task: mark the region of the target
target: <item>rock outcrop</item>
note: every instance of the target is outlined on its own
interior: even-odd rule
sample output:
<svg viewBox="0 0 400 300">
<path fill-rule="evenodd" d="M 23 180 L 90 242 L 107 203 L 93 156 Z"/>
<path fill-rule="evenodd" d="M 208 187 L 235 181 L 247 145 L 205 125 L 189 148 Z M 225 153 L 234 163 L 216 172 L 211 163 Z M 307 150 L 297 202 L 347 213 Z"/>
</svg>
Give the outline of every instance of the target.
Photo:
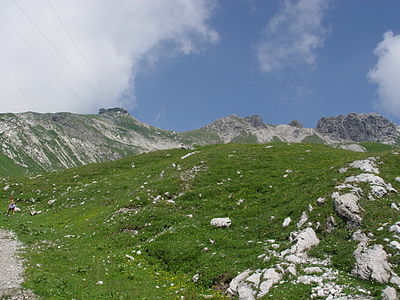
<svg viewBox="0 0 400 300">
<path fill-rule="evenodd" d="M 382 245 L 376 245 L 368 247 L 363 243 L 360 243 L 354 253 L 356 259 L 356 263 L 353 271 L 355 275 L 365 280 L 374 280 L 380 283 L 388 283 L 391 276 L 392 271 L 390 266 L 388 262 L 387 263 L 388 256 L 384 249 Z"/>
<path fill-rule="evenodd" d="M 349 225 L 356 227 L 360 225 L 362 221 L 362 218 L 360 214 L 360 209 L 357 203 L 360 198 L 354 194 L 349 193 L 342 195 L 337 194 L 339 193 L 335 193 L 332 197 L 334 200 L 336 212 L 343 218 L 347 221 Z"/>
<path fill-rule="evenodd" d="M 293 120 L 289 123 L 287 124 L 290 126 L 299 128 L 303 128 L 303 124 L 301 123 L 297 120 Z"/>
<path fill-rule="evenodd" d="M 329 136 L 336 140 L 350 142 L 382 142 L 394 144 L 400 135 L 396 125 L 387 119 L 380 115 L 373 113 L 363 114 L 351 113 L 346 116 L 341 115 L 334 117 L 324 117 L 319 120 L 317 125 L 316 130 L 321 133 Z"/>
</svg>

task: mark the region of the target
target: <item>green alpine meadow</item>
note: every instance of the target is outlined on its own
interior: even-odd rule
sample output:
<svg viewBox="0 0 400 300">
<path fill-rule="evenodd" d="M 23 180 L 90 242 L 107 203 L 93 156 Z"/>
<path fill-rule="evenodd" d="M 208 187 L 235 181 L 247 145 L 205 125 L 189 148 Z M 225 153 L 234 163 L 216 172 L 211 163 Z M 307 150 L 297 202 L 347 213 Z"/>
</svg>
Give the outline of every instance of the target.
<svg viewBox="0 0 400 300">
<path fill-rule="evenodd" d="M 55 172 L 32 173 L 24 176 L 7 176 L 0 179 L 1 207 L 0 227 L 14 232 L 24 246 L 20 251 L 25 268 L 23 288 L 31 290 L 38 299 L 337 299 L 381 299 L 382 290 L 389 288 L 397 290 L 400 271 L 397 228 L 400 184 L 400 156 L 398 147 L 371 143 L 362 144 L 368 152 L 353 152 L 321 144 L 289 143 L 278 142 L 263 144 L 230 144 L 194 146 L 190 149 L 169 149 L 129 156 L 113 161 L 89 164 Z M 20 211 L 11 216 L 5 215 L 11 192 Z M 377 261 L 365 267 L 363 263 L 371 252 Z M 10 175 L 18 171 L 9 166 Z"/>
</svg>

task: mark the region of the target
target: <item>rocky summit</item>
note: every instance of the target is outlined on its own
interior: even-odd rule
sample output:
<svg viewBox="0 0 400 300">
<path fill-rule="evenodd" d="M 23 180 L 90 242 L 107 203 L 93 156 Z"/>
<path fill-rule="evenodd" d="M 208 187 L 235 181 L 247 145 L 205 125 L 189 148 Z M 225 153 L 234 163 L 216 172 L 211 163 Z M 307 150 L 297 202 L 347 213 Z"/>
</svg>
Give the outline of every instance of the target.
<svg viewBox="0 0 400 300">
<path fill-rule="evenodd" d="M 381 142 L 395 144 L 399 136 L 399 128 L 392 122 L 380 115 L 372 113 L 368 114 L 361 114 L 351 113 L 346 116 L 341 115 L 334 117 L 324 117 L 319 120 L 316 129 L 318 132 L 331 137 L 336 140 L 350 142 Z"/>
<path fill-rule="evenodd" d="M 375 114 L 358 114 L 352 113 L 346 116 L 326 117 L 320 119 L 316 128 L 304 128 L 299 121 L 294 120 L 288 124 L 266 124 L 260 116 L 256 115 L 243 118 L 235 115 L 227 116 L 201 128 L 185 132 L 177 132 L 159 129 L 139 121 L 122 108 L 101 108 L 99 114 L 47 113 L 42 114 L 31 112 L 12 114 L 0 114 L 0 158 L 3 162 L 0 168 L 0 174 L 19 174 L 27 172 L 50 171 L 79 166 L 84 164 L 114 160 L 129 155 L 158 150 L 183 147 L 189 147 L 194 144 L 203 145 L 233 143 L 301 142 L 308 143 L 317 143 L 334 145 L 342 143 L 375 142 L 390 144 L 396 144 L 400 135 L 398 126 L 382 116 Z M 355 151 L 364 151 L 362 146 L 355 145 L 338 145 L 342 148 Z"/>
</svg>

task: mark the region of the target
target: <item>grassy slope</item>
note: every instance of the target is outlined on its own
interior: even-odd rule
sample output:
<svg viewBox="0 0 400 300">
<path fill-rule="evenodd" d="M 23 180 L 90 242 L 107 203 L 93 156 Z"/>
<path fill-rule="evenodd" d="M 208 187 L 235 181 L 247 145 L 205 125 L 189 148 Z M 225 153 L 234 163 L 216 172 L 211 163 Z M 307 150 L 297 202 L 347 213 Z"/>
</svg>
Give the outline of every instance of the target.
<svg viewBox="0 0 400 300">
<path fill-rule="evenodd" d="M 346 174 L 339 174 L 337 169 L 356 159 L 368 157 L 369 153 L 357 153 L 335 149 L 322 145 L 274 143 L 272 148 L 266 149 L 264 145 L 238 145 L 234 144 L 197 147 L 199 152 L 182 160 L 188 150 L 168 150 L 128 157 L 117 161 L 90 165 L 41 176 L 4 179 L 0 186 L 10 185 L 20 202 L 23 213 L 11 218 L 0 217 L 0 226 L 13 229 L 27 246 L 27 286 L 43 298 L 75 299 L 174 299 L 178 294 L 200 299 L 200 295 L 215 294 L 217 298 L 224 297 L 211 287 L 221 287 L 239 272 L 249 268 L 264 268 L 274 264 L 274 259 L 264 263 L 256 257 L 264 252 L 265 240 L 276 239 L 283 251 L 289 245 L 288 236 L 295 228 L 295 221 L 285 230 L 281 225 L 284 218 L 290 215 L 293 220 L 298 220 L 302 211 L 311 203 L 315 209 L 309 221 L 320 221 L 321 227 L 317 233 L 323 242 L 310 253 L 320 257 L 329 254 L 335 267 L 344 272 L 349 272 L 354 262 L 352 256 L 355 244 L 351 243 L 343 221 L 339 220 L 339 229 L 330 235 L 325 232 L 325 219 L 334 212 L 330 196 L 335 186 L 355 170 L 351 170 Z M 388 236 L 386 231 L 376 232 L 379 223 L 398 221 L 394 212 L 381 208 L 390 206 L 390 201 L 382 199 L 373 202 L 362 201 L 365 208 L 363 230 L 374 232 L 378 241 Z M 308 299 L 310 287 L 286 283 L 268 294 L 274 299 Z M 399 184 L 393 181 L 400 161 L 399 157 L 389 153 L 379 153 L 383 161 L 381 176 L 400 190 Z M 378 296 L 383 286 L 357 280 L 344 274 L 340 280 L 372 290 Z M 233 226 L 225 229 L 214 228 L 208 224 L 213 217 L 231 217 Z M 326 196 L 328 203 L 324 206 L 315 206 L 315 199 Z M 32 218 L 26 212 L 33 208 L 44 212 Z M 2 211 L 6 209 L 7 195 L 3 193 L 0 198 Z M 196 285 L 190 280 L 194 274 L 200 274 L 200 281 Z M 392 258 L 398 273 L 398 255 Z M 294 170 L 287 178 L 283 178 L 286 169 Z M 192 176 L 194 165 L 199 167 L 196 176 Z M 46 204 L 50 199 L 57 199 L 53 205 Z M 126 253 L 133 256 L 133 261 L 125 257 Z M 397 195 L 391 195 L 387 198 L 399 199 Z M 245 199 L 241 205 L 236 204 L 239 199 Z M 100 279 L 104 285 L 95 285 Z M 116 212 L 124 207 L 126 212 Z"/>
<path fill-rule="evenodd" d="M 25 172 L 24 168 L 14 163 L 11 159 L 6 156 L 2 154 L 0 154 L 0 177 L 3 176 L 16 176 L 23 175 Z"/>
</svg>

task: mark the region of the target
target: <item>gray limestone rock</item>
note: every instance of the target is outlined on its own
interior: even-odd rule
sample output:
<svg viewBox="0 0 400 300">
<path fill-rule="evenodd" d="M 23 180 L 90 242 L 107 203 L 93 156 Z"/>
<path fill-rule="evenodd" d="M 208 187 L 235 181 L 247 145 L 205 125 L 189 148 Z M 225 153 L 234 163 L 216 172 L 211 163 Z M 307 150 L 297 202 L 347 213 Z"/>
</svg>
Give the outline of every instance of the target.
<svg viewBox="0 0 400 300">
<path fill-rule="evenodd" d="M 227 291 L 231 296 L 238 295 L 240 300 L 251 300 L 263 297 L 268 293 L 271 287 L 275 284 L 279 283 L 282 279 L 283 275 L 275 270 L 273 267 L 268 269 L 254 271 L 248 270 L 245 271 L 236 276 L 231 282 Z"/>
<path fill-rule="evenodd" d="M 396 125 L 382 116 L 374 113 L 364 114 L 351 113 L 346 116 L 339 115 L 335 117 L 324 117 L 319 120 L 316 129 L 319 132 L 330 136 L 335 139 L 351 142 L 363 142 L 367 141 L 372 142 L 385 142 L 394 144 L 396 139 L 399 135 Z"/>
<path fill-rule="evenodd" d="M 395 289 L 389 286 L 388 286 L 383 290 L 382 295 L 382 300 L 398 300 L 398 298 L 397 293 Z"/>
<path fill-rule="evenodd" d="M 291 221 L 291 219 L 292 218 L 289 217 L 285 218 L 283 223 L 282 226 L 282 227 L 286 227 L 290 225 Z"/>
<path fill-rule="evenodd" d="M 334 198 L 335 207 L 337 214 L 347 220 L 349 225 L 356 227 L 360 225 L 362 221 L 362 219 L 360 215 L 360 209 L 357 203 L 359 199 L 359 197 L 351 193 L 348 193 Z"/>
<path fill-rule="evenodd" d="M 326 224 L 326 228 L 327 232 L 331 233 L 332 232 L 333 232 L 335 228 L 337 225 L 337 224 L 333 216 L 329 216 L 327 219 Z"/>
<path fill-rule="evenodd" d="M 312 228 L 307 228 L 297 234 L 293 241 L 297 242 L 291 247 L 290 252 L 293 253 L 300 253 L 305 252 L 315 246 L 319 244 L 320 241 Z"/>
<path fill-rule="evenodd" d="M 358 230 L 354 232 L 352 236 L 352 240 L 357 241 L 366 245 L 370 240 L 365 233 L 364 233 L 360 230 Z"/>
<path fill-rule="evenodd" d="M 263 280 L 261 284 L 260 285 L 260 289 L 257 298 L 265 296 L 273 285 L 279 283 L 282 279 L 282 274 L 276 272 L 274 268 L 268 268 L 263 274 Z"/>
<path fill-rule="evenodd" d="M 260 116 L 256 115 L 251 115 L 253 116 L 247 117 L 245 118 L 245 122 L 246 121 L 252 126 L 256 128 L 264 128 L 265 126 L 265 125 L 262 118 Z"/>
<path fill-rule="evenodd" d="M 211 225 L 217 227 L 229 227 L 231 224 L 231 219 L 226 217 L 224 218 L 213 218 L 210 222 Z"/>
<path fill-rule="evenodd" d="M 388 256 L 384 249 L 382 245 L 374 245 L 367 248 L 364 243 L 360 243 L 356 250 L 355 249 L 354 254 L 356 261 L 353 271 L 355 275 L 365 280 L 374 280 L 380 283 L 388 283 L 390 279 L 392 271 L 390 266 L 387 260 Z"/>
<path fill-rule="evenodd" d="M 290 126 L 299 128 L 303 128 L 303 124 L 301 123 L 297 120 L 293 120 L 289 123 L 287 124 Z"/>
<path fill-rule="evenodd" d="M 303 212 L 300 219 L 297 224 L 297 228 L 300 229 L 308 220 L 308 216 L 306 211 L 303 211 Z"/>
<path fill-rule="evenodd" d="M 363 160 L 357 160 L 351 163 L 350 162 L 350 167 L 355 168 L 361 169 L 363 171 L 371 173 L 379 174 L 379 170 L 376 165 L 376 158 L 374 157 L 370 157 L 370 158 Z"/>
<path fill-rule="evenodd" d="M 358 144 L 340 144 L 338 147 L 341 149 L 356 152 L 366 152 L 367 150 L 365 148 Z"/>
</svg>

